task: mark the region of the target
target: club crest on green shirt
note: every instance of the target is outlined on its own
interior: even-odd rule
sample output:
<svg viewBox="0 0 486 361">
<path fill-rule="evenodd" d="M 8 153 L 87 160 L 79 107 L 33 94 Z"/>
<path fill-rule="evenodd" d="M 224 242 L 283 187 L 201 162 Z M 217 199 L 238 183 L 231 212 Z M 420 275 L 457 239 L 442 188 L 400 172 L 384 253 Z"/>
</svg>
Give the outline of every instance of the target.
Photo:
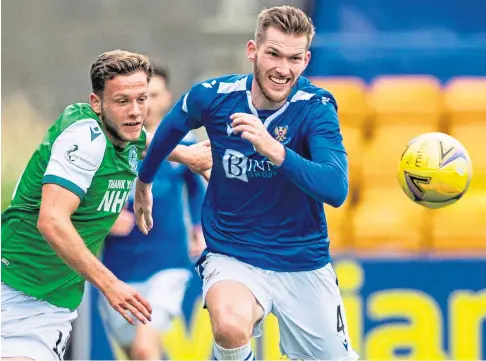
<svg viewBox="0 0 486 361">
<path fill-rule="evenodd" d="M 131 170 L 135 173 L 137 172 L 138 158 L 136 145 L 131 145 L 128 151 L 128 160 Z"/>
</svg>

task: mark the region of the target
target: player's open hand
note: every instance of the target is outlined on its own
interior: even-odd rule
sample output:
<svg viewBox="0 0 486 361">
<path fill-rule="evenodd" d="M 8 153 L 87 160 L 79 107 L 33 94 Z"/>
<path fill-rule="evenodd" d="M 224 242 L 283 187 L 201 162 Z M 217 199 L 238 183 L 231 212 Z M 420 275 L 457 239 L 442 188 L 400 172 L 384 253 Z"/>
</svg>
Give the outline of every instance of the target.
<svg viewBox="0 0 486 361">
<path fill-rule="evenodd" d="M 152 185 L 147 183 L 142 182 L 137 178 L 136 182 L 136 186 L 134 200 L 134 211 L 136 223 L 141 232 L 147 235 L 153 226 L 152 211 L 153 204 Z"/>
<path fill-rule="evenodd" d="M 285 157 L 285 150 L 283 146 L 271 136 L 261 120 L 252 114 L 242 113 L 235 113 L 230 116 L 232 123 L 232 127 L 235 134 L 241 133 L 241 137 L 251 142 L 257 152 L 271 160 L 274 164 L 279 165 L 282 163 Z"/>
<path fill-rule="evenodd" d="M 192 171 L 198 174 L 205 176 L 207 170 L 212 169 L 212 158 L 211 145 L 209 140 L 206 140 L 190 146 L 188 148 L 186 164 Z"/>
<path fill-rule="evenodd" d="M 112 307 L 124 317 L 127 321 L 134 326 L 135 322 L 131 315 L 135 316 L 139 321 L 145 324 L 151 320 L 152 309 L 150 305 L 134 288 L 119 280 L 111 284 L 104 289 L 102 291 Z"/>
</svg>

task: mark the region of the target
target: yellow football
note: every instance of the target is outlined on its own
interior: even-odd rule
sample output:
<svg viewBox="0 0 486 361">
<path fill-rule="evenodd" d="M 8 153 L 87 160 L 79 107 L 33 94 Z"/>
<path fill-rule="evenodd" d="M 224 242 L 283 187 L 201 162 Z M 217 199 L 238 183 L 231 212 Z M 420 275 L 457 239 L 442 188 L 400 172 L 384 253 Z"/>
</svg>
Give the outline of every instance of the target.
<svg viewBox="0 0 486 361">
<path fill-rule="evenodd" d="M 407 196 L 416 203 L 429 208 L 440 208 L 455 203 L 467 192 L 472 176 L 472 167 L 469 155 L 464 146 L 456 139 L 446 134 L 437 132 L 423 134 L 416 137 L 409 142 L 401 157 L 398 174 L 398 180 L 401 187 Z"/>
</svg>

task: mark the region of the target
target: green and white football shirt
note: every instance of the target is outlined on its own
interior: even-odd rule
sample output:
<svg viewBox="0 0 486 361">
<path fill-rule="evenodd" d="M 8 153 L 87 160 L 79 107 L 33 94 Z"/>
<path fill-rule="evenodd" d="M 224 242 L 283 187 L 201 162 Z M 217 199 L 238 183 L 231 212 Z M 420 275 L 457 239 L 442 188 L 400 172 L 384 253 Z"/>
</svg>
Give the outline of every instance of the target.
<svg viewBox="0 0 486 361">
<path fill-rule="evenodd" d="M 31 158 L 17 185 L 11 204 L 3 213 L 1 231 L 2 269 L 1 278 L 3 282 L 22 292 L 60 307 L 74 309 L 81 303 L 84 287 L 84 279 L 67 265 L 54 251 L 36 228 L 40 209 L 42 185 L 48 183 L 57 184 L 75 193 L 81 200 L 79 207 L 71 217 L 72 223 L 92 253 L 97 254 L 105 238 L 126 202 L 137 172 L 137 163 L 145 147 L 147 134 L 143 130 L 141 136 L 136 142 L 129 143 L 123 150 L 113 145 L 102 129 L 100 120 L 88 104 L 74 104 L 67 107 L 58 119 L 48 130 L 44 139 Z"/>
</svg>

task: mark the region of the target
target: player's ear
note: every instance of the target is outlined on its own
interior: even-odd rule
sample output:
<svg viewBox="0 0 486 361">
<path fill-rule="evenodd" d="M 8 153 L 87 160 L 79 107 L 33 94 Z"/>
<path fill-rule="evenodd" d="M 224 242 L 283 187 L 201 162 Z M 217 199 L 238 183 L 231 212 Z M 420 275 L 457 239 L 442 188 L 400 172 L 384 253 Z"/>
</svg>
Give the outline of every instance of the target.
<svg viewBox="0 0 486 361">
<path fill-rule="evenodd" d="M 256 57 L 257 47 L 256 43 L 254 40 L 250 40 L 247 44 L 247 56 L 249 61 L 251 62 L 255 62 Z"/>
<path fill-rule="evenodd" d="M 307 51 L 305 55 L 304 61 L 305 65 L 305 69 L 307 67 L 310 61 L 311 57 L 311 52 L 309 51 Z"/>
<path fill-rule="evenodd" d="M 90 96 L 90 103 L 91 107 L 96 114 L 101 114 L 101 101 L 100 97 L 96 94 L 95 93 L 91 93 Z"/>
</svg>

